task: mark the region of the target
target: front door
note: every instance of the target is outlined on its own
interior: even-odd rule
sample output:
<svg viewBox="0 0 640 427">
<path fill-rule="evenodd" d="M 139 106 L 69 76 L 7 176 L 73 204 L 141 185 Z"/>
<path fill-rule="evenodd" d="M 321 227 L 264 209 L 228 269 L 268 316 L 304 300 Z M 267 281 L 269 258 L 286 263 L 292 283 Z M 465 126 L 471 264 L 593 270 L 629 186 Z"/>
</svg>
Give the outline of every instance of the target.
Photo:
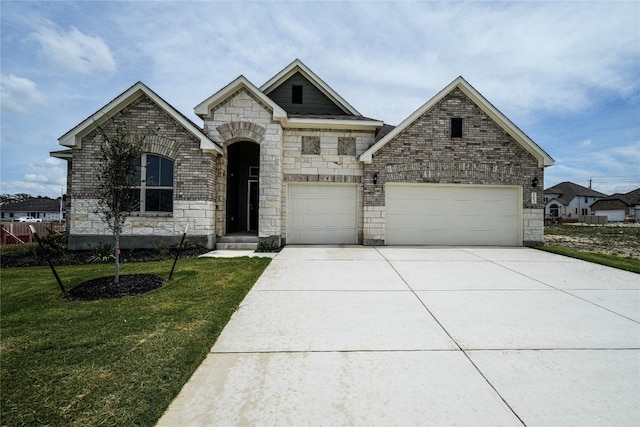
<svg viewBox="0 0 640 427">
<path fill-rule="evenodd" d="M 228 146 L 227 184 L 226 223 L 226 234 L 240 232 L 258 232 L 258 204 L 259 156 L 260 150 L 258 144 L 246 141 L 239 141 Z"/>
<path fill-rule="evenodd" d="M 248 227 L 247 231 L 258 231 L 258 221 L 259 199 L 259 189 L 258 180 L 248 180 L 248 206 L 247 221 Z"/>
</svg>

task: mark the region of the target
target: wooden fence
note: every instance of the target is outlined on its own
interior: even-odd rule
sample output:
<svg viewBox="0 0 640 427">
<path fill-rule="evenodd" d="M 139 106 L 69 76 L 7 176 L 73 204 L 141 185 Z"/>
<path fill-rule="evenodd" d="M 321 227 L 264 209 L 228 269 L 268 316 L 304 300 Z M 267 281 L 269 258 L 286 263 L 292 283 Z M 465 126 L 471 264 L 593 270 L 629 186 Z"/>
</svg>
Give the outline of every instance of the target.
<svg viewBox="0 0 640 427">
<path fill-rule="evenodd" d="M 1 242 L 3 245 L 8 244 L 17 244 L 35 242 L 37 241 L 31 232 L 29 227 L 30 225 L 34 227 L 39 236 L 43 237 L 48 235 L 52 232 L 65 232 L 66 227 L 65 224 L 57 223 L 44 223 L 42 222 L 36 223 L 12 222 L 10 223 L 4 223 L 0 224 L 1 232 Z"/>
</svg>

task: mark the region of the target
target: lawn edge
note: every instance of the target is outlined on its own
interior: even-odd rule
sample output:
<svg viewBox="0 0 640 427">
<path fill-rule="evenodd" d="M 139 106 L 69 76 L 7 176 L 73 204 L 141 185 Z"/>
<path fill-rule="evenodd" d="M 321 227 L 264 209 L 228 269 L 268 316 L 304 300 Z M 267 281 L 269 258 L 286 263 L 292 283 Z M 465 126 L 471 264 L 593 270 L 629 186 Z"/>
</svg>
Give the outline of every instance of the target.
<svg viewBox="0 0 640 427">
<path fill-rule="evenodd" d="M 580 251 L 573 249 L 555 246 L 544 245 L 535 247 L 535 249 L 585 261 L 607 266 L 618 269 L 635 273 L 640 274 L 640 262 L 637 262 L 638 265 L 629 265 L 629 259 L 613 255 L 592 252 Z"/>
</svg>

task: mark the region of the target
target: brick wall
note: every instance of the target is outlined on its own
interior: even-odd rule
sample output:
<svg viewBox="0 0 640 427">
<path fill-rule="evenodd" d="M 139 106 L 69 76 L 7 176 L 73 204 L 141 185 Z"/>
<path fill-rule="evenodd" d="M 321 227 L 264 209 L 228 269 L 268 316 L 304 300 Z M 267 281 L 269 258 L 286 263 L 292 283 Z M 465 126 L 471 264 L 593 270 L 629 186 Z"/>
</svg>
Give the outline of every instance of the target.
<svg viewBox="0 0 640 427">
<path fill-rule="evenodd" d="M 203 152 L 200 148 L 200 142 L 168 114 L 149 99 L 146 95 L 142 95 L 109 120 L 124 120 L 129 130 L 147 133 L 147 152 L 174 159 L 174 213 L 145 213 L 135 214 L 127 220 L 124 229 L 124 235 L 172 236 L 184 229 L 187 223 L 191 224 L 189 235 L 197 234 L 205 244 L 210 241 L 210 236 L 215 235 L 213 214 L 202 213 L 196 217 L 209 219 L 186 219 L 177 213 L 183 212 L 181 207 L 195 204 L 200 206 L 197 210 L 212 209 L 216 194 L 216 159 L 214 154 Z M 95 196 L 95 170 L 100 157 L 100 143 L 101 137 L 96 130 L 82 138 L 80 146 L 73 149 L 73 157 L 68 190 L 71 197 L 70 216 L 70 245 L 73 246 L 74 235 L 95 235 L 110 234 L 101 219 L 96 213 Z M 80 239 L 77 246 L 84 247 L 93 243 L 95 239 Z M 103 126 L 108 128 L 109 121 Z"/>
<path fill-rule="evenodd" d="M 385 207 L 385 182 L 484 184 L 491 185 L 518 185 L 523 187 L 523 240 L 527 241 L 529 237 L 542 240 L 543 193 L 544 183 L 543 168 L 539 167 L 537 159 L 517 143 L 515 139 L 502 129 L 459 89 L 455 89 L 375 154 L 371 163 L 364 166 L 364 196 L 365 214 L 370 216 L 371 226 L 365 232 L 365 239 L 380 240 L 383 235 L 379 224 L 384 218 L 383 210 L 371 207 Z M 463 118 L 463 138 L 451 138 L 451 120 L 454 116 Z M 531 192 L 536 192 L 537 203 L 532 204 Z M 537 178 L 537 187 L 532 187 L 532 179 Z M 373 184 L 373 175 L 377 173 L 377 185 Z"/>
</svg>

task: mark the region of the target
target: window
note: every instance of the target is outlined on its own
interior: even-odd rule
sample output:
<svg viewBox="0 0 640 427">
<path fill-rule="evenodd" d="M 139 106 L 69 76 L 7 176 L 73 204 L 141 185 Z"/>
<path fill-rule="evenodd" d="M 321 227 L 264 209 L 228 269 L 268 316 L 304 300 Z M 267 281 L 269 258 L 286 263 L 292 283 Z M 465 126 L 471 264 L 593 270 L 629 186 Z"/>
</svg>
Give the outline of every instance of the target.
<svg viewBox="0 0 640 427">
<path fill-rule="evenodd" d="M 454 138 L 462 138 L 462 134 L 463 120 L 462 118 L 451 118 L 451 137 Z"/>
<path fill-rule="evenodd" d="M 303 86 L 301 85 L 293 85 L 292 88 L 292 103 L 295 104 L 302 104 L 303 102 Z"/>
<path fill-rule="evenodd" d="M 131 194 L 135 207 L 134 211 L 145 212 L 173 212 L 173 183 L 174 163 L 171 159 L 151 154 L 143 154 L 136 165 L 136 175 L 132 177 L 134 188 Z M 140 179 L 143 175 L 146 179 Z"/>
<path fill-rule="evenodd" d="M 582 211 L 582 215 L 586 215 L 584 216 L 588 215 L 588 209 L 583 208 Z"/>
<path fill-rule="evenodd" d="M 584 200 L 585 203 L 588 203 L 588 197 L 585 197 Z"/>
</svg>

